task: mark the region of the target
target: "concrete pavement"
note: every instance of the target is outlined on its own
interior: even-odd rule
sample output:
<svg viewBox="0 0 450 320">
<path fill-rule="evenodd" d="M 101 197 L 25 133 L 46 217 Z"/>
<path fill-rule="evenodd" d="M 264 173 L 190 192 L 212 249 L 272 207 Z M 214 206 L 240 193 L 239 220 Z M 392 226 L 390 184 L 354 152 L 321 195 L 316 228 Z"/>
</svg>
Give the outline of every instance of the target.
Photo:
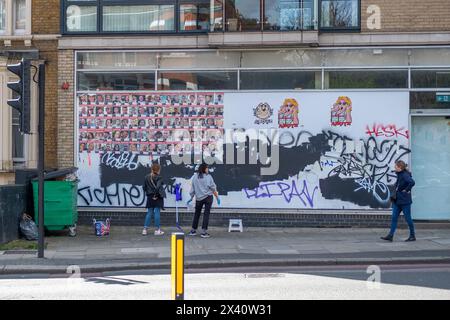
<svg viewBox="0 0 450 320">
<path fill-rule="evenodd" d="M 246 228 L 243 233 L 229 233 L 224 228 L 212 228 L 210 232 L 213 238 L 186 237 L 186 268 L 209 268 L 247 266 L 281 266 L 363 264 L 438 263 L 450 262 L 450 228 L 432 229 L 418 227 L 417 241 L 408 244 L 402 241 L 408 235 L 407 230 L 399 230 L 393 243 L 384 242 L 378 238 L 386 233 L 387 229 L 337 229 L 315 228 Z M 165 229 L 166 234 L 160 238 L 151 233 L 147 236 L 142 236 L 140 227 L 112 227 L 110 236 L 100 238 L 95 236 L 93 227 L 79 227 L 77 238 L 73 238 L 62 235 L 53 235 L 46 238 L 47 247 L 44 259 L 38 259 L 35 252 L 0 252 L 0 274 L 27 273 L 65 273 L 68 265 L 78 265 L 85 272 L 100 272 L 110 270 L 154 269 L 165 269 L 170 267 L 170 233 L 177 229 Z"/>
</svg>

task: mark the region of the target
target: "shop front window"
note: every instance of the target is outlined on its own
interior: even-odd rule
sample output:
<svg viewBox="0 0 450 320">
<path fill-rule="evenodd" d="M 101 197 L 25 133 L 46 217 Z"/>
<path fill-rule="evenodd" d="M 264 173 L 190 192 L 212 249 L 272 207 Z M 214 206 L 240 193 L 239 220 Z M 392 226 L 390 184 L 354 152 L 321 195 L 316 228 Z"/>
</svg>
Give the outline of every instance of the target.
<svg viewBox="0 0 450 320">
<path fill-rule="evenodd" d="M 155 73 L 153 72 L 142 73 L 122 72 L 78 72 L 78 90 L 82 91 L 111 90 L 117 91 L 130 90 L 155 90 Z"/>
<path fill-rule="evenodd" d="M 450 88 L 450 69 L 446 70 L 412 70 L 411 74 L 412 82 L 412 88 Z"/>
<path fill-rule="evenodd" d="M 359 0 L 321 0 L 321 7 L 320 5 L 321 13 L 321 17 L 320 26 L 322 30 L 335 30 L 358 29 L 360 26 L 360 15 Z"/>
<path fill-rule="evenodd" d="M 410 107 L 413 111 L 413 109 L 425 109 L 446 110 L 450 110 L 450 92 L 442 92 L 422 91 L 424 92 L 418 91 L 411 91 L 410 94 Z"/>
<path fill-rule="evenodd" d="M 183 71 L 175 72 L 177 71 L 164 72 L 164 71 L 158 74 L 158 90 L 237 90 L 237 71 L 197 71 L 193 72 L 189 71 Z"/>
<path fill-rule="evenodd" d="M 408 70 L 333 70 L 325 72 L 325 89 L 397 89 L 408 88 Z"/>
<path fill-rule="evenodd" d="M 286 70 L 269 70 L 271 71 L 263 70 L 254 70 L 252 71 L 241 71 L 240 78 L 241 84 L 240 88 L 243 90 L 286 90 L 290 89 L 294 90 L 307 89 L 321 89 L 321 71 Z"/>
</svg>

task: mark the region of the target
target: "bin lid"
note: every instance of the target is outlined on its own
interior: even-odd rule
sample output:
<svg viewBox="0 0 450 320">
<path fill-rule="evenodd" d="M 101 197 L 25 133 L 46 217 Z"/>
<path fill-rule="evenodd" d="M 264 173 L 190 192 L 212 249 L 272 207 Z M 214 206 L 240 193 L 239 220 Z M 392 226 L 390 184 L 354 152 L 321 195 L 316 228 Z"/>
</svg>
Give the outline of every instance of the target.
<svg viewBox="0 0 450 320">
<path fill-rule="evenodd" d="M 69 168 L 65 168 L 56 170 L 49 172 L 45 172 L 44 176 L 44 180 L 49 180 L 54 179 L 68 175 L 73 173 L 77 171 L 79 169 L 76 167 L 73 167 Z M 38 178 L 34 178 L 33 181 L 39 180 L 38 179 Z"/>
</svg>

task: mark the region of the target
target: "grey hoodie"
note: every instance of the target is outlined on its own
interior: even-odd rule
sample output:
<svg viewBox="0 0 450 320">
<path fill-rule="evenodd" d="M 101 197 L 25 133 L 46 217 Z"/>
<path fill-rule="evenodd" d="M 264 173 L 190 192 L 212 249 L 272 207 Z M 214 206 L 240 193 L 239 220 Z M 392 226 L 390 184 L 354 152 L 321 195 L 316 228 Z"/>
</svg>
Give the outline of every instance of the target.
<svg viewBox="0 0 450 320">
<path fill-rule="evenodd" d="M 191 181 L 192 183 L 190 193 L 191 198 L 195 195 L 197 201 L 201 201 L 209 196 L 213 195 L 213 193 L 217 191 L 217 188 L 215 183 L 211 175 L 209 174 L 203 174 L 203 178 L 200 178 L 198 173 L 195 173 Z"/>
</svg>

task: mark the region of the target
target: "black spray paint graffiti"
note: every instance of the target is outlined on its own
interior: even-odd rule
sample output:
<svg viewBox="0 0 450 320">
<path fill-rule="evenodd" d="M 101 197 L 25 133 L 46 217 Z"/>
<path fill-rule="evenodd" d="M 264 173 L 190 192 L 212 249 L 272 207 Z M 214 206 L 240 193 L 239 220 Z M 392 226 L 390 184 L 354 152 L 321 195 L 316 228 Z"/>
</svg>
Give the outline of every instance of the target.
<svg viewBox="0 0 450 320">
<path fill-rule="evenodd" d="M 320 159 L 324 149 L 330 149 L 327 140 L 322 138 L 310 137 L 310 141 L 301 144 L 301 145 L 289 148 L 285 147 L 280 147 L 280 169 L 276 175 L 268 176 L 261 176 L 261 167 L 265 166 L 259 163 L 255 165 L 242 164 L 219 164 L 211 165 L 210 167 L 218 186 L 218 190 L 220 194 L 226 194 L 233 191 L 240 192 L 245 188 L 252 189 L 259 187 L 260 183 L 285 180 L 295 175 L 304 170 L 306 166 L 313 164 Z M 141 164 L 134 170 L 130 171 L 125 168 L 119 169 L 108 165 L 102 162 L 100 166 L 101 182 L 101 187 L 106 187 L 112 184 L 117 183 L 137 185 L 141 185 L 145 176 L 149 173 L 149 168 Z M 195 165 L 173 165 L 170 156 L 163 156 L 158 159 L 162 167 L 162 174 L 166 177 L 174 177 L 190 179 L 194 172 Z M 227 148 L 237 148 L 238 144 L 224 144 L 224 155 L 226 152 Z M 249 151 L 251 143 L 247 140 L 245 147 L 248 161 L 250 152 Z M 167 182 L 172 185 L 175 181 L 174 179 Z M 237 163 L 237 159 L 233 162 Z"/>
<path fill-rule="evenodd" d="M 98 203 L 102 205 L 125 207 L 134 206 L 141 207 L 145 201 L 142 186 L 127 185 L 123 185 L 116 183 L 107 187 L 95 188 L 88 186 L 79 189 L 78 192 L 79 197 L 82 201 L 78 204 L 81 206 L 89 206 L 93 203 Z"/>
<path fill-rule="evenodd" d="M 392 171 L 392 166 L 395 161 L 401 159 L 410 153 L 409 149 L 401 145 L 395 140 L 388 140 L 378 141 L 372 137 L 366 141 L 360 140 L 362 147 L 360 152 L 355 152 L 354 148 L 355 142 L 349 138 L 329 131 L 327 134 L 331 145 L 335 151 L 339 146 L 340 153 L 334 161 L 337 161 L 336 165 L 330 171 L 327 178 L 320 181 L 320 187 L 323 196 L 327 199 L 334 199 L 338 198 L 342 200 L 351 201 L 360 205 L 368 205 L 372 207 L 380 206 L 386 208 L 389 204 L 389 200 L 395 179 L 395 175 Z M 354 197 L 355 194 L 360 195 L 367 193 L 371 197 Z M 333 189 L 343 190 L 341 192 Z"/>
<path fill-rule="evenodd" d="M 263 187 L 265 183 L 276 183 L 296 176 L 310 165 L 318 163 L 322 170 L 331 170 L 327 177 L 319 181 L 320 192 L 324 198 L 332 200 L 337 199 L 350 202 L 362 206 L 369 206 L 373 208 L 383 208 L 387 206 L 394 176 L 390 171 L 394 161 L 403 157 L 411 151 L 394 140 L 377 141 L 373 136 L 365 141 L 354 141 L 349 138 L 330 131 L 324 131 L 320 134 L 314 135 L 307 131 L 302 131 L 294 135 L 288 131 L 284 131 L 280 136 L 280 170 L 275 176 L 260 176 L 262 165 L 215 164 L 211 166 L 211 170 L 218 185 L 219 193 L 225 195 L 232 191 L 239 192 L 243 191 L 254 199 L 258 198 L 251 191 Z M 108 188 L 113 185 L 130 185 L 140 189 L 145 176 L 149 173 L 149 167 L 138 162 L 138 158 L 128 153 L 118 154 L 111 153 L 103 155 L 100 167 L 101 183 L 101 191 L 89 190 L 93 195 L 98 202 L 107 204 L 111 196 Z M 161 156 L 158 161 L 161 165 L 163 176 L 167 178 L 168 188 L 172 188 L 176 178 L 190 179 L 194 172 L 195 165 L 173 165 L 170 156 Z M 121 206 L 133 205 L 144 201 L 143 193 L 139 199 L 131 194 L 137 195 L 135 189 L 126 191 L 120 190 L 121 195 L 126 192 L 127 200 L 122 196 Z M 225 144 L 223 153 L 226 154 L 226 148 L 238 148 L 237 144 Z M 291 201 L 288 190 L 279 196 Z M 250 141 L 245 144 L 248 159 Z M 314 200 L 315 188 L 310 199 Z M 329 158 L 330 153 L 334 154 L 333 158 Z M 272 139 L 267 138 L 269 145 Z M 304 199 L 309 206 L 308 198 Z M 356 147 L 359 143 L 360 150 Z M 297 197 L 294 191 L 293 197 Z M 85 203 L 89 202 L 82 198 Z"/>
<path fill-rule="evenodd" d="M 117 183 L 109 186 L 108 187 L 94 188 L 90 186 L 83 187 L 78 190 L 78 195 L 81 200 L 80 206 L 90 206 L 94 203 L 116 207 L 140 207 L 144 206 L 146 199 L 142 186 L 136 185 L 126 185 Z M 174 194 L 174 189 L 170 184 L 165 187 L 167 194 Z"/>
</svg>

